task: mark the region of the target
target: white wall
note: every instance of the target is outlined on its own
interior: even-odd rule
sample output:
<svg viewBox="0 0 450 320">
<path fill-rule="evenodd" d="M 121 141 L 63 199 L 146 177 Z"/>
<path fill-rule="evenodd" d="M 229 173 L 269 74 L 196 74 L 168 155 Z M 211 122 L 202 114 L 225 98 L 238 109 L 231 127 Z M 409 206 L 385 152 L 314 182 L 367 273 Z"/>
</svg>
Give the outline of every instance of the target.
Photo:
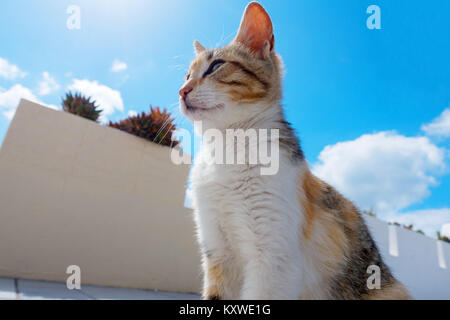
<svg viewBox="0 0 450 320">
<path fill-rule="evenodd" d="M 374 217 L 366 216 L 364 217 L 385 261 L 393 273 L 408 289 L 415 299 L 450 299 L 450 244 L 430 238 L 412 231 L 407 230 L 401 227 L 390 225 Z"/>
<path fill-rule="evenodd" d="M 171 149 L 67 113 L 49 109 L 22 99 L 0 150 L 0 276 L 65 282 L 67 278 L 66 269 L 69 265 L 78 265 L 81 269 L 81 284 L 85 284 L 152 289 L 181 292 L 198 292 L 200 288 L 201 273 L 199 251 L 194 234 L 194 226 L 191 210 L 184 208 L 185 189 L 189 172 L 189 165 L 173 165 L 170 159 Z"/>
</svg>

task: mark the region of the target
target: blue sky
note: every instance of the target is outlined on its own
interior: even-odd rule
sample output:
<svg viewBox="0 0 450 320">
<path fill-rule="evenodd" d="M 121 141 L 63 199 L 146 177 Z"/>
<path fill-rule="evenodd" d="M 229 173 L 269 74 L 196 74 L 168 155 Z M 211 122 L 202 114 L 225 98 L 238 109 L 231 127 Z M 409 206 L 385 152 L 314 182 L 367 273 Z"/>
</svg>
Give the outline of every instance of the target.
<svg viewBox="0 0 450 320">
<path fill-rule="evenodd" d="M 422 1 L 302 0 L 298 1 L 261 1 L 273 19 L 277 51 L 282 55 L 286 68 L 284 100 L 287 118 L 299 133 L 306 156 L 314 172 L 335 186 L 364 209 L 374 208 L 382 218 L 414 223 L 430 232 L 444 223 L 450 223 L 450 176 L 449 172 L 450 114 L 444 111 L 450 107 L 450 28 L 448 24 L 449 0 Z M 21 94 L 57 108 L 64 92 L 70 89 L 97 95 L 108 111 L 105 119 L 116 120 L 126 117 L 129 111 L 145 111 L 151 105 L 165 107 L 176 113 L 179 87 L 193 54 L 192 43 L 195 38 L 208 47 L 229 43 L 236 32 L 246 1 L 228 0 L 183 0 L 154 1 L 144 0 L 103 0 L 39 1 L 18 0 L 0 2 L 0 143 L 4 137 L 14 110 L 14 99 Z M 369 30 L 366 26 L 366 8 L 373 3 L 381 8 L 381 30 Z M 68 5 L 79 5 L 81 12 L 81 30 L 69 30 L 66 26 Z M 191 129 L 187 121 L 177 116 L 178 125 Z M 118 62 L 116 71 L 112 71 L 113 61 Z"/>
</svg>

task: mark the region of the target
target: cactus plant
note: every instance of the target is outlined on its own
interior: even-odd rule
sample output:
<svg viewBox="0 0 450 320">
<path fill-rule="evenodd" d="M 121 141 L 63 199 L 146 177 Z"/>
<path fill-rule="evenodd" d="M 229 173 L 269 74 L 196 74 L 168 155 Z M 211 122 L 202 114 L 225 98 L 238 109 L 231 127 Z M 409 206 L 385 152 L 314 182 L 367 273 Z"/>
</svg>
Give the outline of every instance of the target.
<svg viewBox="0 0 450 320">
<path fill-rule="evenodd" d="M 422 235 L 425 235 L 424 231 L 420 229 L 415 229 L 413 224 L 408 225 L 404 225 L 397 222 L 389 222 L 389 224 L 394 225 L 398 227 L 403 227 L 403 228 L 408 230 L 413 231 Z"/>
<path fill-rule="evenodd" d="M 438 230 L 437 235 L 438 240 L 440 240 L 445 242 L 450 243 L 450 238 L 446 237 L 447 236 L 442 236 L 440 232 Z"/>
<path fill-rule="evenodd" d="M 372 217 L 376 217 L 376 213 L 371 209 L 367 210 L 364 210 L 361 212 Z"/>
<path fill-rule="evenodd" d="M 98 106 L 95 105 L 95 101 L 91 101 L 91 97 L 86 97 L 79 93 L 72 94 L 70 91 L 62 101 L 62 106 L 64 111 L 80 116 L 93 121 L 97 122 L 102 110 L 100 110 Z"/>
<path fill-rule="evenodd" d="M 150 106 L 150 113 L 143 112 L 134 116 L 131 116 L 125 119 L 115 123 L 111 122 L 109 124 L 110 127 L 116 128 L 137 136 L 159 144 L 171 147 L 175 147 L 179 142 L 175 140 L 172 140 L 173 133 L 176 128 L 173 122 L 174 120 L 166 110 L 161 111 L 159 107 L 154 108 Z"/>
</svg>

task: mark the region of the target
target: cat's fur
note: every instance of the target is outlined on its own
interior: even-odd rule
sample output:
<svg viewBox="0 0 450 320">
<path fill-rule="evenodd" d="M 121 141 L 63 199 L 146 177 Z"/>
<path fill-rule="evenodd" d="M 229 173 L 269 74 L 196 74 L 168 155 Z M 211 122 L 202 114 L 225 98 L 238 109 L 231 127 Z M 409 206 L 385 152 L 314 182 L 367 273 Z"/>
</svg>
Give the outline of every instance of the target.
<svg viewBox="0 0 450 320">
<path fill-rule="evenodd" d="M 203 297 L 207 299 L 405 299 L 410 297 L 405 289 L 392 275 L 383 261 L 357 208 L 334 189 L 314 176 L 310 171 L 291 127 L 284 119 L 281 103 L 282 91 L 281 85 L 283 69 L 281 59 L 274 51 L 274 39 L 270 18 L 261 5 L 253 1 L 247 6 L 236 38 L 228 45 L 222 48 L 207 50 L 198 41 L 193 43 L 198 56 L 191 64 L 187 78 L 180 92 L 180 109 L 190 120 L 201 120 L 203 129 L 214 128 L 224 131 L 229 128 L 280 129 L 280 163 L 277 175 L 261 175 L 258 165 L 227 165 L 211 163 L 212 151 L 211 146 L 205 143 L 196 157 L 191 176 L 192 196 L 199 241 L 203 256 L 204 282 Z M 381 289 L 367 289 L 367 268 L 371 265 L 378 265 L 381 271 Z M 220 59 L 224 61 L 212 72 L 205 74 L 212 62 Z"/>
</svg>

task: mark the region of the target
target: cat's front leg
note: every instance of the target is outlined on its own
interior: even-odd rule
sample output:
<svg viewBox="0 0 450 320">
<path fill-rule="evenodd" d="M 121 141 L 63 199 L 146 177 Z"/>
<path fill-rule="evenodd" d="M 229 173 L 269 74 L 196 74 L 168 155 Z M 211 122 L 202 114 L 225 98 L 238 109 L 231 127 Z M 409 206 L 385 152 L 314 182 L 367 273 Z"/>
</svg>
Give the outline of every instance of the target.
<svg viewBox="0 0 450 320">
<path fill-rule="evenodd" d="M 224 288 L 223 284 L 224 278 L 224 271 L 222 266 L 220 262 L 214 260 L 206 255 L 205 255 L 203 259 L 204 280 L 203 287 L 203 300 L 223 300 Z"/>
<path fill-rule="evenodd" d="M 240 238 L 240 246 L 241 256 L 243 260 L 243 284 L 241 292 L 241 299 L 248 300 L 256 300 L 299 299 L 301 291 L 303 267 L 303 256 L 301 251 L 298 233 L 298 224 L 287 217 L 288 210 L 282 212 L 273 210 L 274 211 L 254 211 L 246 218 L 252 218 L 247 224 L 251 228 L 245 233 L 241 232 L 247 236 Z"/>
<path fill-rule="evenodd" d="M 283 262 L 284 266 L 279 264 L 280 261 L 266 262 L 259 260 L 255 260 L 255 261 L 248 263 L 245 271 L 243 289 L 242 287 L 241 299 L 246 300 L 295 300 L 299 299 L 301 287 L 301 272 L 298 267 L 298 265 L 287 265 Z"/>
</svg>

